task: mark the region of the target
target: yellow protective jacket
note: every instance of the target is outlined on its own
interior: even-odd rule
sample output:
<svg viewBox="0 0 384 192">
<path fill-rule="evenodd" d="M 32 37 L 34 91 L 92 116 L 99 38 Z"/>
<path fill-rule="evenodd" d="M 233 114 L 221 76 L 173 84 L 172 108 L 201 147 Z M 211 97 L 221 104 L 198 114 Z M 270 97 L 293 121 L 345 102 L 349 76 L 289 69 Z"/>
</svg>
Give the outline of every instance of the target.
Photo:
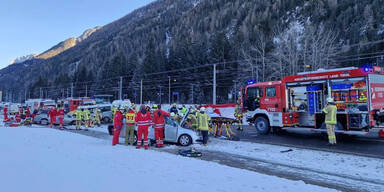
<svg viewBox="0 0 384 192">
<path fill-rule="evenodd" d="M 90 114 L 89 110 L 85 109 L 83 112 L 82 117 L 83 115 L 83 120 L 90 120 Z"/>
<path fill-rule="evenodd" d="M 209 130 L 209 126 L 208 122 L 210 121 L 210 117 L 205 113 L 199 113 L 197 117 L 198 123 L 198 128 L 196 129 L 200 130 L 207 131 Z"/>
<path fill-rule="evenodd" d="M 336 106 L 332 104 L 328 104 L 323 110 L 323 111 L 326 115 L 325 116 L 325 122 L 326 124 L 335 125 L 337 124 L 336 113 L 337 115 L 337 108 Z"/>
<path fill-rule="evenodd" d="M 77 109 L 74 113 L 75 117 L 76 115 L 76 120 L 79 121 L 83 120 L 82 119 L 82 111 L 78 110 Z"/>
</svg>

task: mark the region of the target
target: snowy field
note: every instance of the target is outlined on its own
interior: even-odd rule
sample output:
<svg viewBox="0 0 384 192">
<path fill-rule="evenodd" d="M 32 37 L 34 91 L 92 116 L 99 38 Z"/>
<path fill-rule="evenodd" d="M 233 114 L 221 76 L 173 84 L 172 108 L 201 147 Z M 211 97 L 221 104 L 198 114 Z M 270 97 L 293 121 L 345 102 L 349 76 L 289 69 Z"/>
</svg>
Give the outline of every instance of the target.
<svg viewBox="0 0 384 192">
<path fill-rule="evenodd" d="M 298 191 L 335 191 L 330 189 L 307 184 L 301 181 L 294 181 L 272 176 L 265 175 L 245 170 L 233 168 L 210 162 L 178 156 L 166 153 L 149 150 L 138 150 L 132 147 L 120 146 L 112 147 L 110 141 L 83 136 L 77 134 L 45 128 L 8 128 L 0 127 L 0 149 L 2 153 L 0 160 L 0 191 L 57 191 L 83 191 L 102 192 L 115 190 L 134 191 L 197 191 L 206 192 L 218 191 L 227 192 L 242 191 L 246 192 L 263 191 L 279 191 L 283 192 Z"/>
</svg>

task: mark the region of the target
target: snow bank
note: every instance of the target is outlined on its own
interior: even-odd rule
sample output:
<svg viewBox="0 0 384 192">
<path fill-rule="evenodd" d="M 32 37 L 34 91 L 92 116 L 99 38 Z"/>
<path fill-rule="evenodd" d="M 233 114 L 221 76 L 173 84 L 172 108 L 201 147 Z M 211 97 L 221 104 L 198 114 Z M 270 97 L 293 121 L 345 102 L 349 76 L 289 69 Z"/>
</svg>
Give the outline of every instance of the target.
<svg viewBox="0 0 384 192">
<path fill-rule="evenodd" d="M 137 150 L 132 147 L 119 146 L 111 147 L 112 142 L 51 129 L 11 128 L 0 127 L 0 150 L 2 154 L 0 160 L 1 191 L 54 191 L 58 192 L 79 191 L 111 191 L 115 190 L 134 191 L 226 191 L 230 192 L 237 191 L 280 191 L 284 192 L 311 191 L 333 191 L 329 189 L 307 184 L 301 181 L 294 181 L 229 167 L 209 162 L 148 150 Z"/>
</svg>

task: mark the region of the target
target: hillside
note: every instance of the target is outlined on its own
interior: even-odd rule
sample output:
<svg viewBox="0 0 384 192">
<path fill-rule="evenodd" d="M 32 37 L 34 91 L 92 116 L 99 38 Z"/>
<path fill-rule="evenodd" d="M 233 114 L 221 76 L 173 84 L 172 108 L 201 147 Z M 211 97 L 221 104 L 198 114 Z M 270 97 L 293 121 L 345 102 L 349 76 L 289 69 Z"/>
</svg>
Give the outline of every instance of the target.
<svg viewBox="0 0 384 192">
<path fill-rule="evenodd" d="M 211 102 L 212 89 L 212 63 L 218 63 L 218 103 L 233 102 L 233 98 L 228 100 L 228 93 L 236 91 L 248 78 L 260 81 L 278 79 L 282 76 L 292 74 L 300 71 L 343 66 L 360 66 L 366 64 L 382 64 L 384 29 L 384 6 L 380 0 L 363 0 L 358 2 L 347 0 L 328 0 L 310 1 L 294 0 L 290 1 L 276 0 L 235 0 L 158 0 L 123 17 L 94 32 L 86 39 L 52 57 L 40 57 L 41 59 L 13 65 L 0 70 L 0 86 L 3 91 L 17 93 L 13 98 L 23 98 L 25 89 L 33 97 L 39 96 L 39 87 L 45 87 L 47 96 L 56 98 L 63 95 L 63 89 L 68 89 L 71 82 L 75 83 L 75 96 L 84 96 L 85 92 L 89 94 L 103 93 L 116 94 L 116 87 L 120 76 L 124 76 L 124 92 L 128 93 L 127 97 L 135 100 L 139 89 L 140 79 L 144 82 L 144 100 L 158 100 L 159 89 L 167 87 L 169 82 L 168 75 L 172 80 L 172 92 L 176 92 L 180 102 Z M 168 92 L 164 91 L 163 101 L 168 99 Z M 167 73 L 153 74 L 162 71 L 173 71 Z"/>
</svg>

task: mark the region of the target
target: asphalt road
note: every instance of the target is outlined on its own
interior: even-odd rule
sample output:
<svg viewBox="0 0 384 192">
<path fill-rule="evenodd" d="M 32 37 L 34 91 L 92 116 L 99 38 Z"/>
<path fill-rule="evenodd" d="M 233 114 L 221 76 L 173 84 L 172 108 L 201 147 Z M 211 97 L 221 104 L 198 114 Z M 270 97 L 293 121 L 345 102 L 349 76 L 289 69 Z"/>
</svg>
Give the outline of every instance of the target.
<svg viewBox="0 0 384 192">
<path fill-rule="evenodd" d="M 241 141 L 244 141 L 257 143 L 270 144 L 283 146 L 309 149 L 349 154 L 372 157 L 384 159 L 384 139 L 357 138 L 345 137 L 338 137 L 338 142 L 337 146 L 327 146 L 327 139 L 319 134 L 315 133 L 308 133 L 304 132 L 300 133 L 286 132 L 282 134 L 277 134 L 259 135 L 254 127 L 246 126 L 243 131 L 238 131 L 233 127 L 233 131 L 240 137 Z"/>
</svg>

